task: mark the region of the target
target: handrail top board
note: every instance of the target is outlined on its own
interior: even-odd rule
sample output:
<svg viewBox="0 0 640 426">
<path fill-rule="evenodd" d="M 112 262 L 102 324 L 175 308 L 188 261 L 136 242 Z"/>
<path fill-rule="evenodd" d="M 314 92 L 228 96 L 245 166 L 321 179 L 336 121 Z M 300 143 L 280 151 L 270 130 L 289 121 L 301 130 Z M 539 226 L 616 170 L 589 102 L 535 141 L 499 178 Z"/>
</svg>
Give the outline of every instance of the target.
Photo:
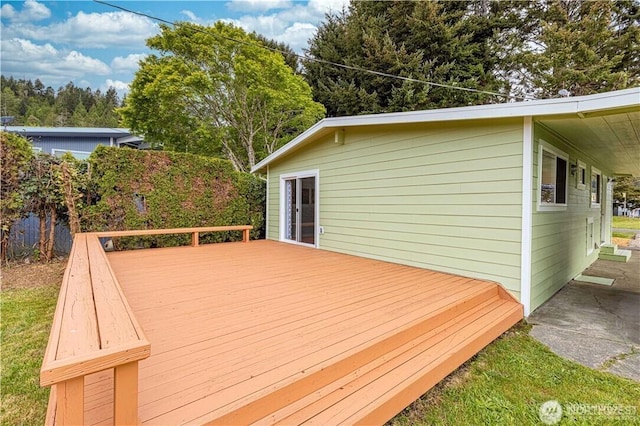
<svg viewBox="0 0 640 426">
<path fill-rule="evenodd" d="M 40 373 L 40 386 L 46 386 L 114 367 L 124 363 L 148 358 L 150 354 L 150 345 L 127 302 L 116 278 L 113 274 L 105 254 L 96 236 L 89 234 L 76 234 L 72 250 L 59 295 L 49 340 Z M 114 314 L 112 318 L 105 318 L 105 313 Z"/>
<path fill-rule="evenodd" d="M 136 230 L 114 231 L 108 231 L 90 232 L 88 234 L 100 237 L 112 237 L 135 236 L 151 235 L 172 234 L 178 234 L 200 232 L 208 232 L 227 231 L 240 230 L 244 231 L 253 229 L 253 225 L 232 225 L 228 226 L 201 227 L 187 228 L 156 229 Z"/>
</svg>

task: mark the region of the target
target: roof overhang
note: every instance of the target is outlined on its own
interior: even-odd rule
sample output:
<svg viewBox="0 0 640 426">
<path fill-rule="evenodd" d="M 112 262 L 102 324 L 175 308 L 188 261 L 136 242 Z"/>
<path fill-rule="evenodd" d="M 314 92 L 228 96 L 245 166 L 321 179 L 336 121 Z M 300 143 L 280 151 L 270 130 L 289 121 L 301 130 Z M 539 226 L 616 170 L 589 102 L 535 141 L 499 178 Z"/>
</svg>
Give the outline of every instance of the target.
<svg viewBox="0 0 640 426">
<path fill-rule="evenodd" d="M 119 138 L 133 135 L 128 129 L 124 128 L 71 127 L 45 127 L 23 126 L 6 126 L 2 129 L 9 132 L 19 134 L 28 137 L 39 136 L 62 137 L 108 137 Z"/>
<path fill-rule="evenodd" d="M 600 154 L 611 153 L 609 165 L 613 173 L 640 175 L 640 87 L 617 91 L 584 96 L 522 102 L 486 105 L 408 112 L 364 115 L 323 119 L 254 166 L 251 172 L 259 172 L 265 169 L 267 165 L 322 137 L 337 129 L 362 126 L 405 124 L 473 120 L 515 118 L 529 116 L 571 143 L 578 136 L 586 141 L 577 143 L 577 150 L 593 152 L 594 157 L 601 159 Z"/>
</svg>

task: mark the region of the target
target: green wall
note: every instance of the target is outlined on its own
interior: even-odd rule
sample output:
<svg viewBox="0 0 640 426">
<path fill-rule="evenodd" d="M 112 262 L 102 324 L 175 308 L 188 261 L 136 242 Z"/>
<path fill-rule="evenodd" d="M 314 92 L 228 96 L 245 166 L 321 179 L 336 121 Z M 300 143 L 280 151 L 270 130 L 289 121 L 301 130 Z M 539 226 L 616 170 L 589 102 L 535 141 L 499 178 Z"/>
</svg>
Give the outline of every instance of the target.
<svg viewBox="0 0 640 426">
<path fill-rule="evenodd" d="M 561 139 L 538 123 L 534 126 L 533 181 L 532 275 L 531 294 L 531 312 L 539 306 L 572 279 L 597 259 L 599 250 L 595 249 L 587 256 L 587 217 L 593 217 L 595 238 L 596 243 L 601 243 L 601 216 L 603 207 L 610 209 L 611 194 L 607 193 L 606 176 L 610 175 L 591 158 L 573 148 L 571 144 Z M 576 175 L 569 174 L 568 183 L 568 200 L 566 209 L 561 211 L 538 211 L 536 202 L 539 196 L 538 189 L 538 158 L 541 139 L 569 155 L 569 166 L 579 160 L 586 164 L 587 174 L 587 186 L 583 189 L 578 188 Z M 592 165 L 602 171 L 602 205 L 598 208 L 591 208 L 590 181 Z M 610 236 L 610 224 L 605 220 L 605 233 Z"/>
<path fill-rule="evenodd" d="M 335 145 L 333 133 L 269 165 L 267 238 L 279 240 L 279 184 L 280 174 L 319 169 L 320 195 L 319 205 L 320 211 L 319 223 L 326 231 L 319 239 L 319 248 L 416 266 L 499 282 L 518 297 L 520 288 L 521 206 L 522 170 L 522 118 L 510 120 L 476 121 L 346 128 L 344 145 Z"/>
</svg>

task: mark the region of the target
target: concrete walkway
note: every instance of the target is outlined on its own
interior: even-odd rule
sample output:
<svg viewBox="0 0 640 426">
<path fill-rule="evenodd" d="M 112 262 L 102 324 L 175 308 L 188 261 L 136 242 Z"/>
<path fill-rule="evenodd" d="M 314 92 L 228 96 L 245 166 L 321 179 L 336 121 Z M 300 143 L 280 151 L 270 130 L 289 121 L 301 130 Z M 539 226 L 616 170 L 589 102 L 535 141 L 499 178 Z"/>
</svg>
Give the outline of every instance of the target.
<svg viewBox="0 0 640 426">
<path fill-rule="evenodd" d="M 528 319 L 529 323 L 534 324 L 531 335 L 546 345 L 557 354 L 586 366 L 640 381 L 640 252 L 634 251 L 629 262 L 626 263 L 598 260 L 582 274 L 617 279 L 611 287 L 572 281 L 531 315 Z"/>
</svg>

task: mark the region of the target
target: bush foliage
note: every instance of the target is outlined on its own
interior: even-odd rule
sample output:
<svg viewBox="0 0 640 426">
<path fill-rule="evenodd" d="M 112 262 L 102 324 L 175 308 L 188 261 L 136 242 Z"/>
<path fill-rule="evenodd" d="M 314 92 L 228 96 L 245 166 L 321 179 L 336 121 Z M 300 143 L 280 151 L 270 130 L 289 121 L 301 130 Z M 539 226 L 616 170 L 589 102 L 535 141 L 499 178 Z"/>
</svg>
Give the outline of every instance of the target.
<svg viewBox="0 0 640 426">
<path fill-rule="evenodd" d="M 264 233 L 266 187 L 263 181 L 247 173 L 237 172 L 228 160 L 164 151 L 142 151 L 118 148 L 100 147 L 90 157 L 90 181 L 89 196 L 93 198 L 82 213 L 82 226 L 85 231 L 153 229 L 253 224 L 252 238 L 260 238 Z M 181 245 L 189 241 L 189 235 L 169 235 L 139 238 L 120 238 L 115 245 L 121 248 L 167 246 Z M 202 243 L 241 240 L 241 233 L 237 231 L 212 233 L 201 235 Z"/>
</svg>

